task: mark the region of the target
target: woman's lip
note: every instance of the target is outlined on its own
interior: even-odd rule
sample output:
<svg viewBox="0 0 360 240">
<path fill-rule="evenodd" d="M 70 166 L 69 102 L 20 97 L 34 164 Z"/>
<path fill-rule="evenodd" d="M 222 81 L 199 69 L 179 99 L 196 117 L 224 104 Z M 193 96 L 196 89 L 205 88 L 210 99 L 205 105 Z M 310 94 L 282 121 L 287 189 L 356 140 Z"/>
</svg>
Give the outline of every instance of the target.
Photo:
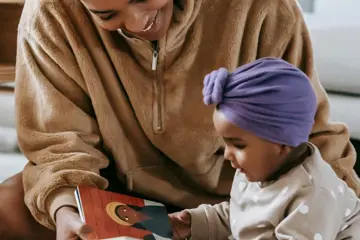
<svg viewBox="0 0 360 240">
<path fill-rule="evenodd" d="M 160 10 L 157 10 L 156 14 L 155 15 L 155 16 L 150 23 L 148 23 L 146 28 L 141 31 L 143 32 L 149 32 L 147 31 L 151 30 L 155 23 Z"/>
</svg>

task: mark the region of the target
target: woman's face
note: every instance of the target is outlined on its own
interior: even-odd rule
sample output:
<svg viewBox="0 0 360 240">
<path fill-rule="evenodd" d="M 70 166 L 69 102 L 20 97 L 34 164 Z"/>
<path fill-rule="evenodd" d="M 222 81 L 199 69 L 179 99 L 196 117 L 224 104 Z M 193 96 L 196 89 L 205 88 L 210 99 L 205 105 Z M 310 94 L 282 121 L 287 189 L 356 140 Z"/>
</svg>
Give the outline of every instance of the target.
<svg viewBox="0 0 360 240">
<path fill-rule="evenodd" d="M 95 18 L 98 23 L 105 29 L 110 30 L 115 30 L 120 29 L 129 34 L 151 41 L 158 40 L 164 36 L 169 27 L 171 21 L 173 10 L 173 0 L 80 0 Z"/>
</svg>

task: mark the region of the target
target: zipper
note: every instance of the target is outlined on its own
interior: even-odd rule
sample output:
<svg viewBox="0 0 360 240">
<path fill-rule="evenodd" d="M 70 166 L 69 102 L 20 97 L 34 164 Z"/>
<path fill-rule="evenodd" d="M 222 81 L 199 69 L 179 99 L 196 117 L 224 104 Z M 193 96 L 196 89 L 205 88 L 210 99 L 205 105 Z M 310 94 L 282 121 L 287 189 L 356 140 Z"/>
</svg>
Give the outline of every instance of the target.
<svg viewBox="0 0 360 240">
<path fill-rule="evenodd" d="M 155 73 L 154 87 L 155 99 L 153 108 L 153 122 L 154 132 L 157 134 L 161 134 L 163 131 L 163 121 L 162 117 L 163 105 L 162 106 L 163 98 L 163 91 L 161 79 L 162 75 L 161 69 L 158 69 L 159 47 L 159 45 L 157 41 L 156 41 L 153 46 L 152 65 L 152 69 Z"/>
<path fill-rule="evenodd" d="M 153 132 L 156 134 L 160 134 L 162 133 L 164 129 L 163 122 L 163 115 L 162 113 L 163 109 L 164 93 L 162 85 L 162 75 L 163 73 L 160 67 L 160 70 L 158 66 L 159 64 L 159 45 L 158 41 L 153 42 L 149 42 L 141 38 L 137 39 L 141 40 L 151 49 L 152 53 L 151 69 L 155 74 L 155 78 L 153 82 L 154 99 L 153 106 Z M 120 34 L 125 35 L 121 30 L 120 29 Z"/>
<path fill-rule="evenodd" d="M 154 50 L 153 50 L 152 65 L 152 70 L 155 71 L 157 70 L 158 58 L 159 53 L 158 52 L 158 44 L 155 44 Z"/>
</svg>

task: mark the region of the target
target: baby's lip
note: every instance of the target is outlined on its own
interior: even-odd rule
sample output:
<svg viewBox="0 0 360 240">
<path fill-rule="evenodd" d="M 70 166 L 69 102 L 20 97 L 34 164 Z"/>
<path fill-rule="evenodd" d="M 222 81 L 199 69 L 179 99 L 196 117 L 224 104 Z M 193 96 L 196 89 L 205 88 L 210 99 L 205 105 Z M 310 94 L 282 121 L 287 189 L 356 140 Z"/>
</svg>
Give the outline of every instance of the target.
<svg viewBox="0 0 360 240">
<path fill-rule="evenodd" d="M 240 171 L 238 172 L 245 173 L 247 172 L 240 166 L 239 165 L 236 161 L 230 161 L 233 168 L 237 169 Z"/>
</svg>

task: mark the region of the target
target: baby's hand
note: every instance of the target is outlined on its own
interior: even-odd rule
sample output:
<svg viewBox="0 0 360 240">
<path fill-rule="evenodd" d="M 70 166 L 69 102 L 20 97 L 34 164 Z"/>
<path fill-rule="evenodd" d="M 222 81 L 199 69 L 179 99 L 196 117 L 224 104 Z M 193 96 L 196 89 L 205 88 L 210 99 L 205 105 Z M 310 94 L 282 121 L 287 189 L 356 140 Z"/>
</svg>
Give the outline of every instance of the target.
<svg viewBox="0 0 360 240">
<path fill-rule="evenodd" d="M 191 217 L 190 213 L 186 210 L 182 210 L 184 211 L 173 213 L 174 214 L 169 214 L 170 221 L 172 226 L 173 234 L 173 239 L 176 240 L 180 240 L 189 238 L 191 235 Z"/>
<path fill-rule="evenodd" d="M 78 213 L 75 208 L 69 207 L 63 207 L 57 211 L 56 216 L 56 229 L 57 233 L 56 240 L 68 240 L 79 239 L 83 240 L 96 239 L 92 235 L 93 233 L 91 228 L 87 225 L 82 222 Z"/>
</svg>

